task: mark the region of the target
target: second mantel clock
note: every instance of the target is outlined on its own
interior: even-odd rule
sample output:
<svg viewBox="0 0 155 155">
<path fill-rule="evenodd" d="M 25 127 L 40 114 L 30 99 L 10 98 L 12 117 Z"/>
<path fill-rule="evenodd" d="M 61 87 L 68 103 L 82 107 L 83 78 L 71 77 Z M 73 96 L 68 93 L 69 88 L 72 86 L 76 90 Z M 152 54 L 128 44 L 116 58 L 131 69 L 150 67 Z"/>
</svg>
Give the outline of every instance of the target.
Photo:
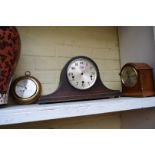
<svg viewBox="0 0 155 155">
<path fill-rule="evenodd" d="M 95 62 L 91 59 L 87 57 L 83 56 L 79 56 L 73 58 L 67 62 L 67 63 L 64 67 L 61 73 L 59 85 L 57 89 L 54 93 L 45 96 L 41 96 L 38 102 L 43 104 L 46 103 L 66 102 L 69 101 L 87 100 L 94 99 L 99 99 L 113 97 L 119 97 L 121 94 L 119 90 L 112 90 L 105 87 L 101 81 L 98 68 Z"/>
<path fill-rule="evenodd" d="M 122 95 L 125 96 L 137 97 L 153 96 L 155 95 L 154 81 L 153 78 L 153 71 L 151 67 L 147 64 L 143 63 L 127 63 L 122 67 L 120 75 L 121 76 L 122 88 Z"/>
</svg>

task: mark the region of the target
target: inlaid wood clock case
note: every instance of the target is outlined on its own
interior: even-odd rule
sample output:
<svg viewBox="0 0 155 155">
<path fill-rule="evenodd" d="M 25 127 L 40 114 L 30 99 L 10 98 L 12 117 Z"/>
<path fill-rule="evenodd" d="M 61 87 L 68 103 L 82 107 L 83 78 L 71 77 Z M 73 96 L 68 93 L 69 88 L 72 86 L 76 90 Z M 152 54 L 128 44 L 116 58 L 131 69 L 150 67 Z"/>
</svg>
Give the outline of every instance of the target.
<svg viewBox="0 0 155 155">
<path fill-rule="evenodd" d="M 144 63 L 129 63 L 125 64 L 122 68 L 121 73 L 125 68 L 129 67 L 133 69 L 135 73 L 136 82 L 135 83 L 132 87 L 126 86 L 122 81 L 122 96 L 139 97 L 143 97 L 154 96 L 155 94 L 155 90 L 153 74 L 153 70 L 148 64 Z"/>
</svg>

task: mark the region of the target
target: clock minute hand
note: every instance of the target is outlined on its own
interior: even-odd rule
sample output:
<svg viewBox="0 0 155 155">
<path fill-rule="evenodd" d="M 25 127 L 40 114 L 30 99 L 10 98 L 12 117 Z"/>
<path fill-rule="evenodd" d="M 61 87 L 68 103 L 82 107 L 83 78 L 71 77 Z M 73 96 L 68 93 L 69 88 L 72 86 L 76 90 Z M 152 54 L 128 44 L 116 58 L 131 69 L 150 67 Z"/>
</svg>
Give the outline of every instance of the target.
<svg viewBox="0 0 155 155">
<path fill-rule="evenodd" d="M 27 89 L 27 88 L 28 87 L 24 86 L 18 84 L 17 86 L 19 86 L 19 87 Z"/>
<path fill-rule="evenodd" d="M 23 88 L 23 86 L 18 84 L 17 86 Z"/>
</svg>

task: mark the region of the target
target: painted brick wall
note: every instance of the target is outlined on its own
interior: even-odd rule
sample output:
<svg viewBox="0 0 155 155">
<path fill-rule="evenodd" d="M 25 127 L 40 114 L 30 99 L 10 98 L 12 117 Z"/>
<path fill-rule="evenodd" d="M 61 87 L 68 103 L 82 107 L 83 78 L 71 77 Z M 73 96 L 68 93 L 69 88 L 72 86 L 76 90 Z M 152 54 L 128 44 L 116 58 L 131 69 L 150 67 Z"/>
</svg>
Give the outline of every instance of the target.
<svg viewBox="0 0 155 155">
<path fill-rule="evenodd" d="M 16 72 L 14 78 L 23 75 L 27 70 L 31 71 L 32 75 L 38 78 L 42 85 L 43 90 L 42 94 L 48 94 L 52 92 L 57 88 L 60 74 L 62 68 L 69 59 L 74 56 L 82 55 L 87 56 L 94 59 L 98 66 L 100 71 L 102 81 L 104 82 L 107 87 L 114 89 L 121 89 L 120 83 L 120 79 L 118 74 L 120 70 L 120 60 L 118 44 L 117 27 L 17 27 L 21 37 L 22 48 L 21 51 L 21 55 Z"/>
</svg>

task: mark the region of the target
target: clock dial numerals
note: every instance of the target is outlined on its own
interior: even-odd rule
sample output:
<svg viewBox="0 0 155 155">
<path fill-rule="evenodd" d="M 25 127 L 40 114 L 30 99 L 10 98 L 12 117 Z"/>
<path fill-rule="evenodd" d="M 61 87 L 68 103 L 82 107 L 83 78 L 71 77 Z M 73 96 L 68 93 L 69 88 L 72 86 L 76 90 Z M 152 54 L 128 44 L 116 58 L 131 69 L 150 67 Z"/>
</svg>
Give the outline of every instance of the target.
<svg viewBox="0 0 155 155">
<path fill-rule="evenodd" d="M 18 97 L 23 98 L 29 98 L 35 94 L 37 90 L 37 87 L 35 83 L 34 82 L 34 81 L 27 79 L 23 80 L 22 80 L 18 82 L 15 88 L 15 91 L 18 96 Z"/>
<path fill-rule="evenodd" d="M 136 84 L 138 79 L 137 78 L 137 72 L 133 67 L 127 66 L 129 67 L 126 67 L 122 70 L 121 75 L 121 79 L 123 84 L 127 87 L 134 87 Z"/>
<path fill-rule="evenodd" d="M 67 71 L 67 77 L 70 84 L 75 88 L 82 90 L 88 89 L 93 86 L 96 81 L 97 77 L 97 70 L 94 64 L 89 60 L 85 58 L 78 58 L 74 60 L 69 64 Z"/>
<path fill-rule="evenodd" d="M 70 68 L 73 70 L 75 70 L 75 67 Z"/>
</svg>

